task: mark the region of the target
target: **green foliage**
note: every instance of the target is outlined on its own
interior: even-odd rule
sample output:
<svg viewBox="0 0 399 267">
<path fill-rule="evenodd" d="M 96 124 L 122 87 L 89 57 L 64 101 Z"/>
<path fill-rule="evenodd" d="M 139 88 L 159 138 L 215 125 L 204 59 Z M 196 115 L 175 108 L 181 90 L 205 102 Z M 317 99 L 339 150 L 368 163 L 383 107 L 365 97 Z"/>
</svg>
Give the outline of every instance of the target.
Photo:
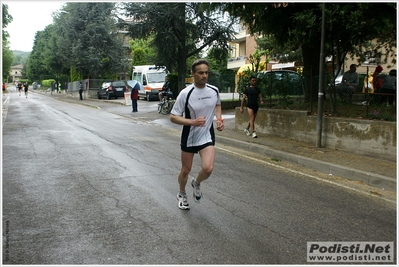
<svg viewBox="0 0 399 267">
<path fill-rule="evenodd" d="M 13 54 L 9 47 L 8 42 L 9 41 L 3 41 L 2 50 L 2 78 L 5 82 L 8 79 L 11 68 L 12 63 L 13 59 Z"/>
<path fill-rule="evenodd" d="M 211 48 L 206 58 L 209 64 L 210 74 L 209 72 L 208 82 L 213 85 L 218 87 L 220 92 L 229 92 L 229 87 L 232 92 L 235 87 L 235 72 L 232 70 L 227 70 L 226 68 L 229 55 L 227 50 L 220 49 L 216 48 Z"/>
<path fill-rule="evenodd" d="M 156 48 L 151 44 L 152 40 L 150 37 L 149 40 L 145 39 L 132 39 L 129 41 L 131 52 L 132 50 L 132 64 L 133 66 L 144 65 L 153 65 L 156 61 Z"/>
<path fill-rule="evenodd" d="M 151 63 L 147 61 L 147 57 L 146 53 L 144 49 L 140 47 L 136 47 L 132 52 L 132 65 L 134 66 L 147 65 L 151 65 Z"/>
<path fill-rule="evenodd" d="M 51 88 L 53 83 L 56 81 L 54 79 L 50 79 L 48 80 L 43 80 L 41 83 L 42 87 Z"/>
<path fill-rule="evenodd" d="M 33 80 L 38 80 L 42 76 L 51 74 L 57 77 L 61 77 L 65 75 L 72 75 L 68 78 L 73 81 L 74 79 L 84 77 L 95 77 L 116 76 L 130 73 L 128 61 L 125 57 L 126 52 L 123 45 L 122 40 L 117 28 L 114 3 L 98 2 L 67 2 L 60 12 L 54 14 L 53 19 L 53 24 L 48 25 L 44 31 L 40 31 L 36 33 L 34 44 L 30 58 L 28 62 L 27 75 Z"/>
<path fill-rule="evenodd" d="M 255 51 L 255 52 L 249 56 L 249 62 L 251 63 L 252 67 L 252 69 L 256 72 L 258 72 L 266 69 L 267 63 L 269 63 L 270 59 L 268 56 L 269 55 L 269 51 L 267 50 L 259 50 L 257 47 Z M 261 59 L 264 55 L 266 58 L 265 63 L 266 63 L 265 65 L 261 65 Z"/>
<path fill-rule="evenodd" d="M 338 62 L 339 69 L 348 54 L 360 55 L 364 50 L 366 42 L 377 38 L 378 47 L 387 49 L 383 58 L 396 62 L 396 54 L 394 50 L 396 46 L 396 15 L 397 11 L 396 3 L 306 3 L 295 2 L 284 4 L 268 3 L 231 3 L 212 4 L 211 6 L 221 8 L 232 16 L 240 18 L 248 27 L 250 33 L 273 37 L 275 42 L 270 43 L 283 47 L 287 44 L 295 51 L 301 47 L 303 61 L 306 86 L 305 96 L 306 100 L 317 99 L 318 85 L 312 78 L 318 76 L 320 51 L 322 9 L 324 5 L 326 22 L 325 35 L 325 56 L 333 56 Z M 275 54 L 274 48 L 270 47 L 270 51 Z"/>
<path fill-rule="evenodd" d="M 175 72 L 176 68 L 179 76 L 178 83 L 179 90 L 185 86 L 183 82 L 187 72 L 187 65 L 191 56 L 197 56 L 207 47 L 213 47 L 228 50 L 228 43 L 232 38 L 233 30 L 231 26 L 233 24 L 231 20 L 226 18 L 225 14 L 214 12 L 210 12 L 204 8 L 201 4 L 192 2 L 188 3 L 160 3 L 152 2 L 144 3 L 126 2 L 124 5 L 126 16 L 133 18 L 134 23 L 127 23 L 126 25 L 129 29 L 132 38 L 137 39 L 153 37 L 151 44 L 155 45 L 157 52 L 156 65 L 165 65 L 171 72 Z"/>
<path fill-rule="evenodd" d="M 13 59 L 13 54 L 9 46 L 9 36 L 8 32 L 4 30 L 7 26 L 8 24 L 12 22 L 13 18 L 12 17 L 8 12 L 8 5 L 4 4 L 2 4 L 2 77 L 3 81 L 6 81 L 9 76 L 9 72 L 10 72 Z"/>
<path fill-rule="evenodd" d="M 72 81 L 79 81 L 83 80 L 83 76 L 82 76 L 81 72 L 77 71 L 75 67 L 71 66 L 70 71 L 70 77 Z"/>
<path fill-rule="evenodd" d="M 9 33 L 3 29 L 7 28 L 8 24 L 12 22 L 13 18 L 9 13 L 8 10 L 8 5 L 6 4 L 2 4 L 2 38 L 3 43 L 5 41 L 6 43 L 9 37 Z"/>
<path fill-rule="evenodd" d="M 303 62 L 302 55 L 302 49 L 289 41 L 284 43 L 280 45 L 276 43 L 276 39 L 271 35 L 264 35 L 261 37 L 256 39 L 257 44 L 260 49 L 269 51 L 269 56 L 271 60 L 277 61 L 281 63 L 294 62 Z"/>
</svg>

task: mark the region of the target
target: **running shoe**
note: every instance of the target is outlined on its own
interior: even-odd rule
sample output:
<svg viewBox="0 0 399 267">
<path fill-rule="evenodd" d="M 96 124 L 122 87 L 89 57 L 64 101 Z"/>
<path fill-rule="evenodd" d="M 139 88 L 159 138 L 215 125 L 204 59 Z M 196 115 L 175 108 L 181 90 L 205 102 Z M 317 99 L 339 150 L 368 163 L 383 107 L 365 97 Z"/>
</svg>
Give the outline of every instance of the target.
<svg viewBox="0 0 399 267">
<path fill-rule="evenodd" d="M 256 132 L 253 132 L 252 135 L 253 138 L 257 138 Z"/>
<path fill-rule="evenodd" d="M 191 184 L 193 188 L 193 195 L 194 199 L 196 202 L 200 202 L 202 198 L 202 194 L 200 189 L 200 185 L 196 182 L 194 178 L 193 177 Z"/>
<path fill-rule="evenodd" d="M 177 197 L 178 203 L 178 207 L 183 210 L 187 210 L 190 209 L 189 203 L 187 201 L 187 195 L 180 195 L 178 192 Z"/>
<path fill-rule="evenodd" d="M 248 136 L 250 136 L 250 133 L 248 129 L 244 129 L 245 134 Z"/>
</svg>

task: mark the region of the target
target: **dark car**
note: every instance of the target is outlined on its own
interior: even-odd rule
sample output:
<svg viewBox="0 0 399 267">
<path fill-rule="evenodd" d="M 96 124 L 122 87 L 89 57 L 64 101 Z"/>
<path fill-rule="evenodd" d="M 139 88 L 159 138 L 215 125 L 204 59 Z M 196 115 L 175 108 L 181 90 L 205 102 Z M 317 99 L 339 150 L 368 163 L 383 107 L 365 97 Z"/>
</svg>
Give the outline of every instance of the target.
<svg viewBox="0 0 399 267">
<path fill-rule="evenodd" d="M 273 94 L 286 95 L 304 95 L 304 86 L 303 79 L 301 75 L 294 71 L 288 70 L 274 70 L 272 71 L 265 71 L 258 73 L 258 80 L 257 85 L 263 84 L 267 90 Z"/>
<path fill-rule="evenodd" d="M 115 98 L 116 99 L 119 97 L 124 97 L 124 93 L 129 91 L 125 81 L 120 80 L 118 81 L 104 82 L 101 87 L 97 94 L 98 99 L 106 98 L 107 99 Z"/>
</svg>

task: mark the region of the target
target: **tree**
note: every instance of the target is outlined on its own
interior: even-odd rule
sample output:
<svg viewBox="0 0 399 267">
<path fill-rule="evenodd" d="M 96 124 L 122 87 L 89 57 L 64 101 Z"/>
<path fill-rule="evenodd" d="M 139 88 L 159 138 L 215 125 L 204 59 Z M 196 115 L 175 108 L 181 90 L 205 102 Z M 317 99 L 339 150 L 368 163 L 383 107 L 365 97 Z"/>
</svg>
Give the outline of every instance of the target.
<svg viewBox="0 0 399 267">
<path fill-rule="evenodd" d="M 62 64 L 57 68 L 54 67 L 54 58 L 56 58 L 55 52 L 49 44 L 49 40 L 53 34 L 52 33 L 54 30 L 54 25 L 49 25 L 42 31 L 36 32 L 33 47 L 27 62 L 26 63 L 26 74 L 29 80 L 34 81 L 40 81 L 47 78 L 54 76 L 51 74 L 59 74 L 63 72 L 57 70 L 62 68 Z M 50 58 L 49 54 L 53 54 L 54 56 Z"/>
<path fill-rule="evenodd" d="M 287 42 L 301 49 L 304 66 L 303 72 L 305 77 L 306 89 L 305 96 L 307 100 L 317 99 L 317 78 L 319 74 L 320 41 L 321 31 L 321 3 L 297 3 L 232 3 L 208 4 L 213 8 L 221 8 L 226 11 L 232 16 L 240 18 L 248 27 L 251 33 L 255 33 L 273 36 L 278 44 L 282 46 Z M 396 34 L 396 3 L 332 3 L 326 5 L 326 54 L 336 55 L 339 60 L 338 64 L 340 67 L 344 58 L 349 54 L 355 54 L 364 47 L 364 43 L 377 38 L 379 43 L 384 43 L 388 48 L 397 45 L 395 40 Z M 389 44 L 388 40 L 393 40 Z"/>
<path fill-rule="evenodd" d="M 129 73 L 129 65 L 126 56 L 126 51 L 122 42 L 122 35 L 117 27 L 114 3 L 97 3 L 93 2 L 83 3 L 78 3 L 68 2 L 61 10 L 53 14 L 53 23 L 47 26 L 44 31 L 40 31 L 36 33 L 34 44 L 28 64 L 27 72 L 28 76 L 37 79 L 43 76 L 47 76 L 49 73 L 58 77 L 67 76 L 73 81 L 89 77 L 92 78 L 115 78 L 118 74 L 123 75 Z"/>
<path fill-rule="evenodd" d="M 9 33 L 3 29 L 7 28 L 8 24 L 12 22 L 13 18 L 8 12 L 8 5 L 6 4 L 2 4 L 2 40 L 4 41 L 8 40 L 9 36 Z"/>
<path fill-rule="evenodd" d="M 132 64 L 133 66 L 144 65 L 151 65 L 156 59 L 156 54 L 157 54 L 154 47 L 150 45 L 151 41 L 151 37 L 149 40 L 139 39 L 141 40 L 135 39 L 131 39 L 129 43 L 130 44 L 130 48 L 132 52 Z"/>
<path fill-rule="evenodd" d="M 210 74 L 209 72 L 208 82 L 218 87 L 221 92 L 228 92 L 228 88 L 234 89 L 235 85 L 235 71 L 226 69 L 227 63 L 229 56 L 228 50 L 217 48 L 211 48 L 208 52 L 206 58 L 209 64 L 209 68 Z"/>
<path fill-rule="evenodd" d="M 301 49 L 287 42 L 282 45 L 277 44 L 275 38 L 271 35 L 264 35 L 261 37 L 256 39 L 257 44 L 260 50 L 268 50 L 269 52 L 270 59 L 277 61 L 281 63 L 294 62 L 303 62 Z"/>
<path fill-rule="evenodd" d="M 169 70 L 174 71 L 177 65 L 178 79 L 178 87 L 180 91 L 185 85 L 185 79 L 188 72 L 187 65 L 187 61 L 191 56 L 196 55 L 208 47 L 222 48 L 228 50 L 228 43 L 232 38 L 232 26 L 234 22 L 224 14 L 219 12 L 210 13 L 198 3 L 130 3 L 124 3 L 125 15 L 133 19 L 133 23 L 125 24 L 133 38 L 145 38 L 151 35 L 155 36 L 154 37 L 152 44 L 156 46 L 158 52 L 156 65 L 163 65 L 167 66 Z"/>
<path fill-rule="evenodd" d="M 9 46 L 9 36 L 8 32 L 4 30 L 7 26 L 8 24 L 12 22 L 13 18 L 12 17 L 8 12 L 8 5 L 4 4 L 2 4 L 2 55 L 2 75 L 3 81 L 7 80 L 8 77 L 11 69 L 11 65 L 13 61 L 13 54 Z"/>
<path fill-rule="evenodd" d="M 54 16 L 54 22 L 57 28 L 57 37 L 55 43 L 57 59 L 63 66 L 67 66 L 71 70 L 75 70 L 80 78 L 87 77 L 105 77 L 129 72 L 129 66 L 126 59 L 121 36 L 119 30 L 116 26 L 116 16 L 114 3 L 100 2 L 83 2 L 81 3 L 67 3 L 57 16 Z"/>
</svg>

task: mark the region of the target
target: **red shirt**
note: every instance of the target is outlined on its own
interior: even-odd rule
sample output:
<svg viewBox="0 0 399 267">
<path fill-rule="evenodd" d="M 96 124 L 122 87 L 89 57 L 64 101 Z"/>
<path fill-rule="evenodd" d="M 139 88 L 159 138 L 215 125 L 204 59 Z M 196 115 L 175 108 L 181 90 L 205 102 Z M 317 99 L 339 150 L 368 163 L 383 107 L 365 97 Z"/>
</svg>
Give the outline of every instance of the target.
<svg viewBox="0 0 399 267">
<path fill-rule="evenodd" d="M 138 90 L 132 90 L 131 95 L 131 99 L 133 100 L 137 100 L 138 98 Z"/>
</svg>

